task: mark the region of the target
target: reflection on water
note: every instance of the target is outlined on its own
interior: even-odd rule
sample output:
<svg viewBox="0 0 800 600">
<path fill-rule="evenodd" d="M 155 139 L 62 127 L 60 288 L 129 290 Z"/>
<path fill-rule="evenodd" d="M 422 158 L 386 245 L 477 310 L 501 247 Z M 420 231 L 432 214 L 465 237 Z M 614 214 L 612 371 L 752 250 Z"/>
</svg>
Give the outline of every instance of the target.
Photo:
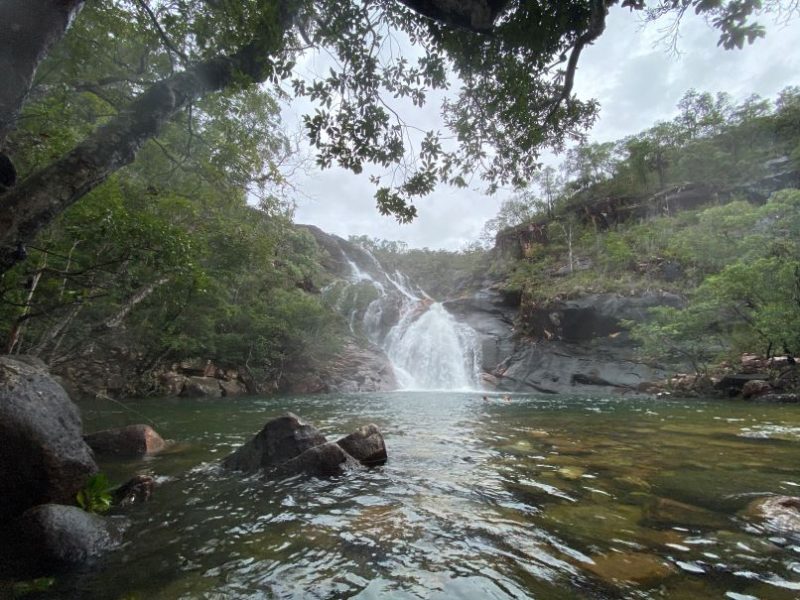
<svg viewBox="0 0 800 600">
<path fill-rule="evenodd" d="M 483 401 L 479 395 L 422 392 L 229 401 L 144 401 L 135 408 L 155 420 L 160 433 L 178 442 L 172 451 L 146 461 L 101 465 L 119 482 L 136 472 L 155 473 L 162 482 L 152 502 L 128 512 L 132 525 L 123 548 L 109 557 L 100 570 L 59 582 L 57 597 L 170 599 L 183 598 L 540 598 L 790 599 L 800 596 L 800 540 L 763 530 L 743 509 L 756 496 L 800 493 L 800 407 L 690 401 L 600 400 L 560 397 L 515 397 L 511 403 Z M 266 419 L 293 410 L 334 439 L 371 420 L 385 433 L 390 459 L 385 467 L 332 480 L 297 478 L 276 482 L 224 473 L 215 462 L 256 432 Z M 84 405 L 86 430 L 137 421 L 114 405 Z"/>
</svg>

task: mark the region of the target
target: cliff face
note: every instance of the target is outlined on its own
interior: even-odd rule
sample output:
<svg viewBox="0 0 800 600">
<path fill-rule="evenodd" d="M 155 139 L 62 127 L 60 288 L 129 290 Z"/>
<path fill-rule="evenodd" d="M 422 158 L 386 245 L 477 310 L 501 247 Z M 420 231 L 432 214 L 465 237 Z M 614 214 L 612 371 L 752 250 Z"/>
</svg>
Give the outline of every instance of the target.
<svg viewBox="0 0 800 600">
<path fill-rule="evenodd" d="M 668 372 L 638 361 L 622 321 L 646 319 L 648 308 L 662 305 L 679 306 L 683 303 L 679 296 L 665 293 L 652 293 L 634 297 L 626 297 L 614 294 L 595 294 L 541 308 L 527 316 L 535 322 L 534 330 L 524 337 L 517 334 L 514 327 L 519 309 L 512 298 L 492 288 L 486 288 L 471 296 L 449 301 L 445 305 L 452 313 L 472 326 L 480 336 L 483 350 L 483 383 L 487 388 L 505 391 L 553 393 L 592 393 L 615 390 L 624 391 L 637 390 L 646 383 L 666 377 Z"/>
<path fill-rule="evenodd" d="M 765 165 L 770 174 L 746 185 L 727 186 L 715 185 L 702 182 L 675 185 L 653 194 L 592 196 L 590 192 L 578 193 L 563 216 L 585 226 L 591 226 L 598 231 L 604 231 L 617 225 L 651 219 L 701 207 L 714 203 L 724 203 L 736 198 L 742 198 L 754 203 L 763 204 L 772 193 L 781 189 L 800 186 L 800 171 L 793 168 L 787 157 L 771 161 Z M 544 218 L 500 231 L 496 236 L 495 252 L 499 258 L 513 260 L 523 258 L 533 244 L 548 244 L 548 218 Z"/>
</svg>

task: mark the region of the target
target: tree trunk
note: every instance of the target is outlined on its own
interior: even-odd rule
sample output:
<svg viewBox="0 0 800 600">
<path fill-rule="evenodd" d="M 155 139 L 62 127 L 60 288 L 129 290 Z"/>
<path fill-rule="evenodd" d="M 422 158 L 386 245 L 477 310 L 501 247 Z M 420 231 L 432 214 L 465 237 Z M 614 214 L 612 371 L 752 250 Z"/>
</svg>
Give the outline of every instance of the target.
<svg viewBox="0 0 800 600">
<path fill-rule="evenodd" d="M 7 136 L 14 128 L 20 110 L 31 87 L 37 69 L 55 43 L 63 37 L 68 27 L 83 7 L 85 0 L 1 0 L 0 5 L 0 154 L 4 147 Z"/>
<path fill-rule="evenodd" d="M 131 311 L 134 307 L 143 301 L 148 297 L 159 287 L 169 281 L 169 277 L 162 277 L 141 288 L 131 296 L 120 310 L 111 317 L 105 320 L 97 329 L 112 329 L 120 326 L 125 318 Z"/>
<path fill-rule="evenodd" d="M 0 275 L 25 257 L 19 248 L 33 240 L 40 231 L 69 206 L 99 185 L 116 170 L 132 162 L 143 144 L 161 132 L 167 122 L 179 111 L 200 97 L 225 89 L 243 76 L 256 83 L 262 82 L 273 73 L 272 57 L 282 48 L 284 35 L 294 16 L 287 9 L 275 18 L 281 26 L 278 33 L 264 31 L 264 37 L 253 40 L 234 55 L 216 57 L 196 64 L 154 84 L 107 124 L 97 129 L 67 154 L 29 177 L 0 196 Z M 286 0 L 282 8 L 296 3 Z"/>
<path fill-rule="evenodd" d="M 23 327 L 28 319 L 34 296 L 36 290 L 47 263 L 47 255 L 45 254 L 43 258 L 42 263 L 30 279 L 29 289 L 23 309 L 21 314 L 15 321 L 8 338 L 5 353 L 11 354 L 19 342 Z"/>
</svg>

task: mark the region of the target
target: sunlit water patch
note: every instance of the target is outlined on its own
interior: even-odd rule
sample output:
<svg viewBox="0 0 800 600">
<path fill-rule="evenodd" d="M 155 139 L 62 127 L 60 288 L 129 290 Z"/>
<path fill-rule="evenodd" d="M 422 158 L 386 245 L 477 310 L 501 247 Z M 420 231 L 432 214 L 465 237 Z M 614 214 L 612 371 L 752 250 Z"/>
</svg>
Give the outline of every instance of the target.
<svg viewBox="0 0 800 600">
<path fill-rule="evenodd" d="M 472 394 L 393 393 L 226 401 L 150 400 L 136 404 L 136 410 L 151 417 L 163 435 L 177 442 L 170 452 L 148 460 L 101 465 L 119 482 L 138 472 L 157 475 L 161 482 L 152 502 L 129 510 L 131 525 L 124 546 L 94 571 L 59 580 L 51 597 L 99 599 L 344 598 L 472 598 L 790 599 L 800 595 L 800 539 L 766 530 L 744 510 L 759 495 L 798 494 L 800 443 L 770 436 L 742 437 L 742 432 L 800 427 L 798 407 L 725 403 L 517 396 L 509 403 Z M 385 433 L 390 458 L 387 466 L 334 479 L 294 478 L 276 482 L 228 473 L 218 467 L 218 460 L 254 434 L 266 420 L 288 410 L 298 413 L 334 439 L 371 420 Z M 95 404 L 83 407 L 87 430 L 137 421 L 114 405 Z"/>
</svg>

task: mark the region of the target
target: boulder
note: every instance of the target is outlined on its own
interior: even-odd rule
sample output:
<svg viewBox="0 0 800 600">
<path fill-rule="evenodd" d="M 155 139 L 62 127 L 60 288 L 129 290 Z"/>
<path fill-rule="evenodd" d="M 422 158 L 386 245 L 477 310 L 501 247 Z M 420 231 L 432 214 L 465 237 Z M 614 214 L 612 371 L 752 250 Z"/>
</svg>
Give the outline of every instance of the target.
<svg viewBox="0 0 800 600">
<path fill-rule="evenodd" d="M 334 476 L 359 467 L 358 462 L 344 451 L 337 443 L 327 442 L 308 449 L 297 456 L 283 463 L 276 468 L 274 473 L 280 476 L 290 476 L 300 474 L 319 476 Z"/>
<path fill-rule="evenodd" d="M 146 475 L 138 475 L 116 489 L 113 493 L 113 504 L 119 506 L 128 506 L 134 504 L 139 504 L 150 500 L 152 496 L 155 486 L 155 480 L 152 476 Z"/>
<path fill-rule="evenodd" d="M 374 466 L 384 464 L 387 460 L 387 455 L 385 443 L 383 437 L 378 428 L 375 424 L 370 424 L 361 427 L 349 435 L 339 440 L 337 443 L 341 448 L 351 456 L 366 466 Z"/>
<path fill-rule="evenodd" d="M 227 397 L 231 397 L 245 395 L 247 391 L 246 387 L 240 382 L 237 380 L 229 380 L 231 381 L 220 380 L 218 384 L 221 390 L 222 396 Z"/>
<path fill-rule="evenodd" d="M 171 372 L 162 373 L 159 377 L 159 382 L 161 386 L 168 395 L 176 396 L 180 395 L 183 390 L 187 377 L 181 374 L 169 371 Z"/>
<path fill-rule="evenodd" d="M 742 388 L 742 398 L 748 399 L 764 395 L 772 391 L 772 386 L 767 381 L 761 380 L 751 380 L 746 382 Z"/>
<path fill-rule="evenodd" d="M 26 568 L 36 574 L 51 574 L 65 571 L 82 565 L 117 545 L 121 539 L 120 531 L 108 520 L 75 507 L 56 504 L 43 504 L 27 510 L 17 523 L 22 553 L 26 562 Z"/>
<path fill-rule="evenodd" d="M 73 503 L 77 493 L 98 469 L 93 459 L 91 451 L 82 438 L 82 425 L 78 409 L 71 401 L 62 387 L 54 381 L 42 364 L 0 356 L 0 468 L 0 479 L 3 483 L 3 490 L 0 496 L 0 521 L 13 519 L 32 506 L 51 502 Z"/>
<path fill-rule="evenodd" d="M 768 529 L 778 533 L 800 534 L 800 497 L 788 496 L 772 496 L 755 500 L 745 510 L 746 516 L 762 520 Z"/>
<path fill-rule="evenodd" d="M 187 397 L 222 397 L 222 391 L 218 379 L 210 377 L 191 376 L 193 377 L 187 377 L 180 395 Z"/>
<path fill-rule="evenodd" d="M 729 374 L 724 376 L 713 386 L 718 390 L 726 392 L 731 395 L 736 395 L 741 393 L 744 387 L 748 382 L 756 380 L 764 380 L 768 379 L 768 375 L 764 373 L 739 373 L 735 374 Z"/>
<path fill-rule="evenodd" d="M 300 455 L 309 449 L 327 442 L 326 438 L 312 426 L 305 423 L 292 413 L 288 413 L 266 423 L 259 433 L 223 461 L 223 466 L 229 469 L 250 472 L 276 467 Z"/>
<path fill-rule="evenodd" d="M 156 453 L 164 449 L 166 443 L 153 428 L 144 424 L 138 424 L 125 427 L 105 430 L 86 435 L 84 439 L 94 452 L 99 455 L 134 458 Z"/>
</svg>

